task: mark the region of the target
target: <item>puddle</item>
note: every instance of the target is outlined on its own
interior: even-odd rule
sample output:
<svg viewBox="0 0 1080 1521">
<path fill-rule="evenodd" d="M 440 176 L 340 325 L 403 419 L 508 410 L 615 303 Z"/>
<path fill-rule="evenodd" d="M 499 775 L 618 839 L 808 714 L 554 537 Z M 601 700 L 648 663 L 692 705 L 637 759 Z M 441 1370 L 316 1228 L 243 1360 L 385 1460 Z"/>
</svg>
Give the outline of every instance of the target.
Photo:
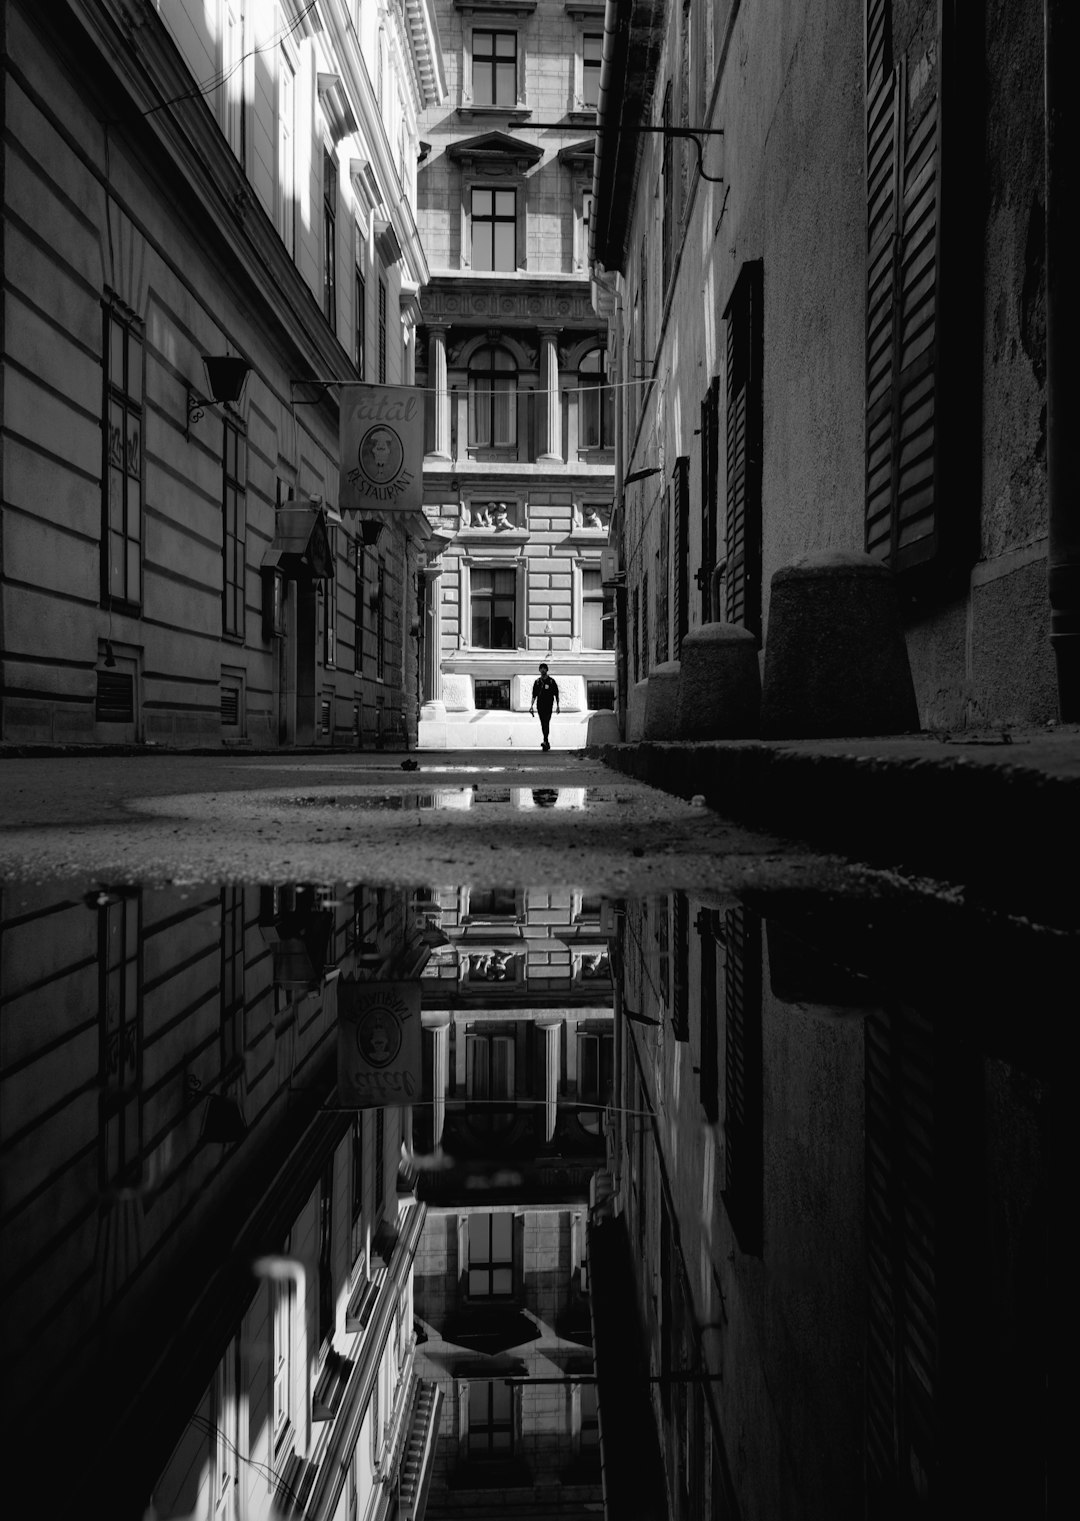
<svg viewBox="0 0 1080 1521">
<path fill-rule="evenodd" d="M 54 1463 L 57 1434 L 80 1493 L 106 1481 L 116 1515 L 190 1516 L 201 1492 L 245 1488 L 249 1517 L 299 1492 L 328 1507 L 333 1486 L 371 1485 L 375 1461 L 395 1485 L 409 1483 L 408 1453 L 432 1468 L 432 1506 L 487 1486 L 573 1486 L 575 1503 L 602 1506 L 597 1410 L 652 1423 L 639 1461 L 662 1444 L 694 1515 L 746 1512 L 858 1514 L 919 1490 L 929 1506 L 987 1474 L 1014 1514 L 1034 1514 L 1047 1458 L 1049 1124 L 1061 987 L 1075 984 L 1076 939 L 962 916 L 788 895 L 608 897 L 578 888 L 391 887 L 339 883 L 130 887 L 7 884 L 0 900 L 0 1014 L 3 1018 L 0 1253 L 5 1283 L 6 1421 L 28 1464 Z M 483 807 L 489 789 L 451 788 L 380 797 L 296 796 L 292 806 L 398 809 Z M 503 806 L 583 808 L 584 788 L 507 788 Z M 639 1334 L 650 1349 L 651 1387 L 626 1353 Z M 643 1301 L 656 1309 L 640 1331 L 619 1316 Z M 379 1457 L 362 1415 L 378 1399 Z"/>
<path fill-rule="evenodd" d="M 350 793 L 313 793 L 282 799 L 285 807 L 349 810 L 369 813 L 450 810 L 507 805 L 516 810 L 543 808 L 578 810 L 592 804 L 621 801 L 620 796 L 603 790 L 577 787 L 488 787 L 475 786 L 413 792 L 374 794 L 367 790 Z"/>
</svg>

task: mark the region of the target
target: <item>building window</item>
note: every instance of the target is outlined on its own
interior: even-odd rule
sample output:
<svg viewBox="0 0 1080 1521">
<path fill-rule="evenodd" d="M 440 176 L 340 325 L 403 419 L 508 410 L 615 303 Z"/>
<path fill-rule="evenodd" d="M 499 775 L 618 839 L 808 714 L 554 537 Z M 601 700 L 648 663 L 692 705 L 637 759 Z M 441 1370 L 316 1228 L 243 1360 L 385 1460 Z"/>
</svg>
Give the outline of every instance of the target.
<svg viewBox="0 0 1080 1521">
<path fill-rule="evenodd" d="M 517 370 L 512 356 L 502 348 L 485 347 L 476 351 L 469 365 L 469 444 L 480 447 L 514 447 L 517 437 Z"/>
<path fill-rule="evenodd" d="M 595 108 L 598 104 L 603 39 L 602 34 L 584 34 L 582 41 L 582 102 L 587 107 Z"/>
<path fill-rule="evenodd" d="M 611 448 L 614 444 L 614 397 L 608 379 L 607 350 L 597 349 L 585 355 L 580 364 L 578 374 L 580 419 L 580 446 L 587 448 Z"/>
<path fill-rule="evenodd" d="M 514 32 L 474 30 L 472 34 L 472 65 L 473 101 L 474 105 L 513 107 L 517 100 L 517 38 Z"/>
<path fill-rule="evenodd" d="M 514 189 L 473 187 L 471 191 L 471 226 L 472 238 L 471 261 L 472 269 L 480 271 L 512 271 L 516 269 L 517 193 Z"/>
<path fill-rule="evenodd" d="M 338 604 L 337 581 L 336 576 L 331 576 L 322 583 L 323 591 L 323 667 L 330 669 L 336 666 Z M 330 534 L 332 551 L 334 547 L 334 534 Z"/>
<path fill-rule="evenodd" d="M 366 312 L 366 282 L 359 264 L 356 264 L 354 274 L 354 335 L 353 352 L 354 364 L 361 380 L 365 378 Z"/>
<path fill-rule="evenodd" d="M 512 1402 L 513 1388 L 500 1379 L 471 1383 L 468 1406 L 468 1453 L 470 1459 L 482 1461 L 507 1457 L 513 1451 L 513 1411 Z"/>
<path fill-rule="evenodd" d="M 602 574 L 599 569 L 582 569 L 582 648 L 590 650 L 614 650 L 614 591 L 612 587 L 603 587 Z"/>
<path fill-rule="evenodd" d="M 609 681 L 586 680 L 587 708 L 591 711 L 613 711 L 615 706 L 614 683 Z"/>
<path fill-rule="evenodd" d="M 286 1280 L 274 1280 L 271 1284 L 273 1299 L 272 1326 L 273 1353 L 272 1360 L 273 1396 L 273 1441 L 275 1448 L 284 1440 L 291 1426 L 292 1304 L 293 1284 Z"/>
<path fill-rule="evenodd" d="M 651 372 L 649 341 L 649 285 L 648 244 L 647 237 L 643 235 L 640 247 L 640 285 L 639 354 L 639 380 L 645 380 Z"/>
<path fill-rule="evenodd" d="M 222 51 L 223 125 L 230 147 L 242 165 L 246 163 L 246 89 L 245 33 L 246 19 L 243 0 L 225 0 L 223 20 Z"/>
<path fill-rule="evenodd" d="M 323 158 L 323 311 L 329 324 L 336 332 L 336 228 L 338 177 L 337 163 L 333 155 L 324 149 Z"/>
<path fill-rule="evenodd" d="M 103 519 L 103 599 L 107 606 L 116 602 L 138 606 L 141 602 L 142 498 L 142 446 L 144 379 L 142 326 L 134 316 L 113 305 L 105 305 L 103 341 L 104 373 L 103 422 L 105 448 Z"/>
<path fill-rule="evenodd" d="M 243 1018 L 245 995 L 244 918 L 244 891 L 242 887 L 226 887 L 222 889 L 220 907 L 221 935 L 221 1070 L 227 1072 L 241 1061 L 243 1054 Z"/>
<path fill-rule="evenodd" d="M 491 569 L 473 569 L 471 576 L 471 642 L 474 648 L 489 649 L 516 649 L 516 611 L 517 575 L 515 570 Z"/>
<path fill-rule="evenodd" d="M 360 1220 L 363 1206 L 363 1153 L 364 1149 L 363 1136 L 363 1114 L 356 1114 L 353 1118 L 351 1141 L 351 1218 L 354 1226 Z"/>
<path fill-rule="evenodd" d="M 476 679 L 474 683 L 474 702 L 476 710 L 510 710 L 510 680 L 488 680 Z"/>
<path fill-rule="evenodd" d="M 222 627 L 225 634 L 243 639 L 245 634 L 246 506 L 246 441 L 234 421 L 226 417 L 224 427 L 223 474 L 223 596 Z"/>
<path fill-rule="evenodd" d="M 354 674 L 363 674 L 363 656 L 365 579 L 364 575 L 365 559 L 362 546 L 358 540 L 355 546 L 354 615 Z"/>
<path fill-rule="evenodd" d="M 278 187 L 279 191 L 278 230 L 290 255 L 296 257 L 296 184 L 295 161 L 296 109 L 296 71 L 287 49 L 282 45 L 278 60 Z"/>
<path fill-rule="evenodd" d="M 510 1298 L 513 1292 L 513 1217 L 511 1213 L 470 1214 L 468 1224 L 468 1294 L 475 1297 Z"/>
<path fill-rule="evenodd" d="M 669 284 L 672 270 L 674 227 L 674 166 L 673 139 L 669 132 L 673 124 L 672 109 L 672 86 L 670 80 L 666 87 L 662 111 L 662 124 L 665 130 L 663 135 L 662 162 L 663 195 L 662 204 L 662 285 L 665 293 Z"/>
<path fill-rule="evenodd" d="M 387 289 L 385 280 L 380 277 L 378 296 L 378 382 L 385 385 L 387 376 Z"/>
<path fill-rule="evenodd" d="M 377 599 L 376 616 L 376 675 L 378 680 L 383 680 L 385 675 L 385 652 L 387 620 L 386 615 L 386 574 L 385 567 L 381 562 L 377 569 L 376 595 Z"/>
<path fill-rule="evenodd" d="M 375 1115 L 375 1209 L 376 1219 L 381 1217 L 385 1194 L 385 1161 L 384 1157 L 385 1141 L 385 1109 L 378 1108 Z"/>
<path fill-rule="evenodd" d="M 107 1189 L 131 1185 L 138 1177 L 141 1149 L 140 1074 L 141 1070 L 141 986 L 139 951 L 140 900 L 137 894 L 103 893 L 98 898 L 98 969 L 99 982 L 101 1187 Z"/>
<path fill-rule="evenodd" d="M 641 678 L 647 677 L 649 669 L 649 581 L 647 570 L 642 577 L 641 600 L 641 615 L 640 636 L 641 640 L 640 659 Z"/>
<path fill-rule="evenodd" d="M 318 1338 L 320 1347 L 332 1338 L 334 1331 L 335 1311 L 333 1285 L 333 1184 L 334 1162 L 332 1154 L 324 1168 L 320 1183 L 319 1202 L 318 1306 Z"/>
<path fill-rule="evenodd" d="M 467 1062 L 466 1077 L 467 1098 L 512 1098 L 514 1093 L 514 1041 L 512 1036 L 491 1036 L 468 1033 L 466 1037 Z"/>
<path fill-rule="evenodd" d="M 211 1480 L 212 1514 L 213 1521 L 230 1521 L 237 1513 L 237 1498 L 240 1481 L 239 1471 L 243 1436 L 241 1428 L 239 1401 L 237 1396 L 239 1351 L 238 1343 L 234 1342 L 229 1347 L 216 1373 L 212 1391 L 211 1425 L 213 1432 L 213 1475 Z"/>
<path fill-rule="evenodd" d="M 725 313 L 727 370 L 727 447 L 725 545 L 728 563 L 724 579 L 726 621 L 744 626 L 762 640 L 762 611 L 763 313 L 762 261 L 751 261 L 744 265 Z"/>
</svg>

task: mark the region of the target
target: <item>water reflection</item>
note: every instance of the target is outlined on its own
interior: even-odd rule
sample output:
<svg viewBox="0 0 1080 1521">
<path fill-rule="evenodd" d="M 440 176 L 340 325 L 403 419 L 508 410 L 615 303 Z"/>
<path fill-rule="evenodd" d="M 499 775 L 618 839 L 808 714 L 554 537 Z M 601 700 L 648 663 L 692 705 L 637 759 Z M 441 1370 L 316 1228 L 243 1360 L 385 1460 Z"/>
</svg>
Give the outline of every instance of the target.
<svg viewBox="0 0 1080 1521">
<path fill-rule="evenodd" d="M 587 789 L 583 787 L 553 787 L 485 786 L 473 785 L 418 791 L 378 794 L 360 790 L 322 794 L 304 794 L 287 800 L 284 806 L 369 812 L 396 812 L 446 810 L 467 810 L 479 805 L 508 805 L 517 810 L 537 807 L 576 810 L 586 808 L 591 790 L 594 802 L 601 797 L 610 798 L 610 789 Z"/>
<path fill-rule="evenodd" d="M 5 1423 L 27 1464 L 79 1496 L 104 1494 L 115 1517 L 360 1516 L 392 1499 L 400 1515 L 511 1515 L 540 1495 L 564 1511 L 686 1517 L 930 1514 L 963 1497 L 1039 1515 L 1045 1478 L 1048 1146 L 1055 998 L 1077 966 L 1073 941 L 932 908 L 903 912 L 800 901 L 710 901 L 686 892 L 616 904 L 569 889 L 433 887 L 411 891 L 343 885 L 151 889 L 6 887 L 0 908 Z"/>
</svg>

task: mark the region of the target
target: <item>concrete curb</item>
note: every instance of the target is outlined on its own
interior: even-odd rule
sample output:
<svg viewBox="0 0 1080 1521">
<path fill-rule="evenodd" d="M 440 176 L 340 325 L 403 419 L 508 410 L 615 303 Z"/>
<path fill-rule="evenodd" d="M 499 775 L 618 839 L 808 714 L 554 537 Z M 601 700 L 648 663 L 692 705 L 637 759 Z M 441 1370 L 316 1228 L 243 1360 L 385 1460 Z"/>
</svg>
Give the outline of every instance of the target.
<svg viewBox="0 0 1080 1521">
<path fill-rule="evenodd" d="M 1062 774 L 1012 758 L 988 761 L 911 744 L 892 753 L 875 753 L 853 741 L 846 751 L 760 742 L 682 744 L 653 742 L 598 747 L 587 752 L 612 768 L 680 797 L 703 796 L 707 806 L 729 817 L 879 866 L 892 866 L 907 873 L 930 876 L 963 889 L 967 902 L 1007 909 L 1048 924 L 1076 926 L 1080 920 L 1080 773 Z M 1075 762 L 1077 738 L 1062 739 Z"/>
</svg>

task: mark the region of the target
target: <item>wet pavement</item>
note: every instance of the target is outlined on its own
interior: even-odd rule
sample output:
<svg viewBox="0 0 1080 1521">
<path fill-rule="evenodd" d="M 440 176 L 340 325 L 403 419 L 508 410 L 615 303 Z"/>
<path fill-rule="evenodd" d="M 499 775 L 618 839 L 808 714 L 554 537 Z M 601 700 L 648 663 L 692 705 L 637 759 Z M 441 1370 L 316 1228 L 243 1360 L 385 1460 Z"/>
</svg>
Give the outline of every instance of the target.
<svg viewBox="0 0 1080 1521">
<path fill-rule="evenodd" d="M 10 757 L 0 765 L 0 1220 L 6 1429 L 38 1465 L 67 1409 L 83 1412 L 65 1447 L 75 1491 L 106 1482 L 117 1517 L 329 1515 L 355 1438 L 343 1414 L 385 1357 L 386 1471 L 405 1484 L 406 1456 L 428 1420 L 429 1517 L 480 1513 L 497 1488 L 504 1516 L 558 1486 L 566 1514 L 620 1513 L 620 1475 L 634 1474 L 638 1514 L 679 1518 L 1047 1512 L 1051 1150 L 1062 1042 L 1080 965 L 1072 925 L 881 855 L 868 860 L 729 818 L 581 755 Z M 309 1274 L 308 1306 L 287 1342 L 312 1382 L 282 1385 L 278 1273 Z M 403 1044 L 387 1011 L 390 993 L 417 1017 Z"/>
</svg>

